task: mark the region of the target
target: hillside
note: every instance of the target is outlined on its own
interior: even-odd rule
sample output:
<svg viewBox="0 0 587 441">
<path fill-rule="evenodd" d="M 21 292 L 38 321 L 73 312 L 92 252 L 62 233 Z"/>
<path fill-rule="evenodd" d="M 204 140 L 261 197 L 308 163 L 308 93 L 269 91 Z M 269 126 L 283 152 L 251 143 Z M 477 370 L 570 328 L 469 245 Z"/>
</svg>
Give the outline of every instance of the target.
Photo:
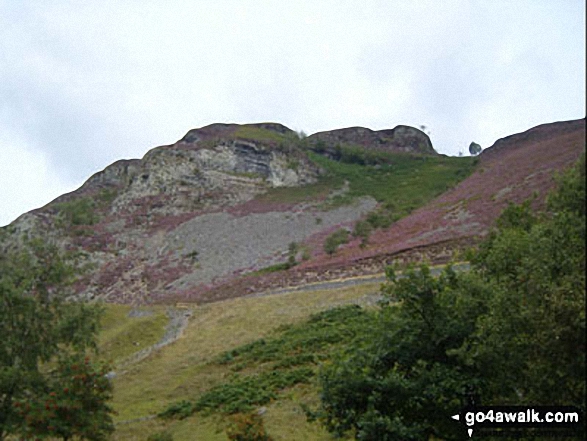
<svg viewBox="0 0 587 441">
<path fill-rule="evenodd" d="M 334 277 L 381 272 L 384 265 L 394 261 L 426 257 L 440 262 L 483 235 L 508 201 L 519 201 L 536 192 L 538 205 L 552 184 L 552 173 L 570 165 L 584 149 L 584 120 L 549 124 L 500 140 L 476 158 L 451 158 L 436 154 L 428 137 L 419 130 L 404 126 L 378 131 L 356 127 L 315 134 L 303 139 L 282 124 L 215 124 L 190 131 L 176 143 L 151 149 L 142 159 L 121 160 L 89 178 L 78 190 L 60 197 L 43 208 L 23 215 L 2 231 L 3 247 L 18 247 L 23 233 L 51 240 L 68 250 L 79 252 L 89 268 L 75 286 L 77 296 L 127 304 L 166 303 L 181 300 L 204 302 L 250 293 L 261 290 Z M 342 228 L 352 232 L 360 221 L 368 227 L 368 235 L 353 237 L 331 254 L 324 253 L 324 244 L 330 234 Z"/>
<path fill-rule="evenodd" d="M 381 199 L 379 187 L 387 181 L 391 158 L 395 155 L 418 158 L 429 157 L 430 161 L 455 162 L 439 157 L 434 151 L 427 136 L 416 129 L 402 129 L 374 135 L 385 149 L 381 150 L 354 143 L 353 133 L 372 132 L 360 128 L 346 129 L 346 138 L 314 143 L 312 139 L 301 140 L 296 133 L 277 123 L 264 123 L 251 125 L 217 124 L 190 131 L 176 143 L 151 149 L 142 159 L 118 161 L 88 179 L 78 190 L 60 197 L 41 209 L 25 214 L 3 230 L 4 247 L 18 247 L 23 234 L 52 240 L 65 250 L 79 252 L 88 270 L 75 286 L 77 297 L 136 304 L 162 301 L 183 292 L 206 289 L 244 273 L 259 271 L 286 260 L 290 243 L 302 244 L 313 235 L 341 225 L 349 225 L 376 208 Z M 371 165 L 351 163 L 357 158 L 361 161 L 380 164 L 379 182 L 368 191 L 356 184 L 361 181 L 360 170 Z M 334 163 L 344 163 L 351 167 L 351 175 L 326 170 L 319 158 Z M 431 199 L 438 191 L 428 188 L 424 193 Z"/>
<path fill-rule="evenodd" d="M 361 246 L 361 239 L 355 237 L 347 244 L 340 247 L 335 255 L 331 256 L 325 253 L 322 246 L 326 236 L 331 230 L 314 235 L 307 242 L 316 252 L 312 259 L 285 272 L 232 281 L 205 295 L 207 299 L 223 298 L 261 290 L 272 289 L 315 281 L 382 272 L 385 265 L 410 261 L 426 260 L 437 263 L 445 262 L 451 259 L 486 235 L 501 212 L 510 202 L 518 203 L 530 197 L 534 197 L 533 208 L 543 206 L 546 194 L 553 188 L 554 175 L 572 165 L 585 150 L 585 119 L 540 125 L 520 134 L 512 135 L 497 141 L 478 156 L 478 162 L 473 173 L 435 199 L 396 221 L 388 228 L 377 229 L 371 233 L 367 247 Z M 437 186 L 441 181 L 436 176 L 431 182 Z M 401 187 L 405 194 L 409 193 L 410 187 Z M 411 193 L 413 198 L 419 195 Z"/>
<path fill-rule="evenodd" d="M 415 260 L 446 261 L 487 234 L 503 206 L 532 196 L 535 210 L 544 206 L 546 192 L 553 187 L 553 174 L 572 165 L 585 149 L 585 120 L 543 125 L 499 141 L 477 158 L 447 158 L 433 152 L 396 150 L 390 141 L 369 145 L 383 134 L 360 128 L 302 139 L 281 125 L 215 125 L 189 132 L 177 143 L 152 150 L 141 160 L 119 161 L 88 180 L 80 189 L 24 216 L 0 232 L 3 248 L 22 246 L 20 233 L 43 237 L 81 255 L 88 267 L 75 286 L 78 296 L 107 300 L 98 343 L 100 359 L 111 361 L 108 377 L 112 379 L 115 431 L 111 439 L 130 440 L 192 439 L 225 440 L 231 421 L 249 413 L 260 415 L 270 435 L 279 440 L 332 439 L 325 426 L 308 421 L 304 409 L 319 409 L 325 372 L 341 361 L 344 380 L 354 377 L 345 374 L 350 350 L 377 356 L 377 350 L 366 350 L 379 330 L 414 331 L 402 321 L 390 327 L 404 309 L 392 300 L 385 309 L 392 320 L 382 322 L 380 278 L 351 276 L 382 273 L 385 264 Z M 546 317 L 563 325 L 584 310 L 583 289 L 573 291 L 579 301 L 572 303 L 566 287 L 561 292 L 566 301 L 553 308 L 547 303 L 536 310 L 539 343 L 528 347 L 548 347 L 544 352 L 553 363 L 546 372 L 558 374 L 560 359 L 553 350 L 564 349 L 575 362 L 578 331 L 568 332 L 569 342 L 561 345 Z M 560 237 L 552 234 L 547 246 L 540 240 L 523 241 L 525 256 L 536 257 L 527 264 L 541 274 L 544 263 L 556 268 L 560 261 L 541 251 L 566 254 L 574 263 L 581 253 L 559 251 Z M 449 288 L 443 292 L 454 300 L 439 303 L 451 314 L 439 316 L 457 321 L 461 330 L 462 317 L 469 317 L 467 301 L 461 301 L 474 271 L 465 272 L 463 292 Z M 383 347 L 407 350 L 431 339 L 392 338 Z M 540 300 L 558 299 L 514 277 L 515 285 L 539 293 Z M 352 232 L 329 253 L 326 244 L 342 230 Z M 506 237 L 502 252 L 516 260 L 515 244 Z M 441 268 L 434 268 L 430 282 L 442 284 L 451 279 L 435 278 Z M 513 301 L 504 288 L 503 306 L 509 312 Z M 359 375 L 372 375 L 362 362 L 354 365 Z M 343 277 L 338 283 L 306 284 Z M 509 338 L 495 337 L 498 349 Z M 480 301 L 474 288 L 471 306 Z M 487 326 L 488 331 L 508 329 L 501 326 Z M 517 306 L 528 309 L 521 295 Z M 505 314 L 487 314 L 495 321 Z M 505 351 L 504 361 L 517 350 Z M 492 281 L 485 294 L 494 292 Z M 491 373 L 510 371 L 497 367 Z"/>
</svg>

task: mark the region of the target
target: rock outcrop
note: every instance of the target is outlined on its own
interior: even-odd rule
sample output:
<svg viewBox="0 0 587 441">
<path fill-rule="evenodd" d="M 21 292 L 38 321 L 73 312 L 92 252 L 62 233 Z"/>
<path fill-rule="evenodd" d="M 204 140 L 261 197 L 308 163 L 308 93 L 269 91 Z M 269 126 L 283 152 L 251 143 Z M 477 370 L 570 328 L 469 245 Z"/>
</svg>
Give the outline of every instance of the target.
<svg viewBox="0 0 587 441">
<path fill-rule="evenodd" d="M 163 298 L 169 293 L 215 283 L 219 280 L 281 262 L 287 258 L 288 243 L 301 241 L 315 233 L 343 223 L 351 223 L 375 208 L 376 201 L 365 197 L 354 205 L 333 210 L 322 210 L 318 206 L 254 203 L 257 197 L 275 188 L 301 187 L 316 182 L 322 171 L 309 160 L 296 133 L 281 124 L 263 123 L 249 125 L 215 124 L 190 131 L 176 143 L 151 149 L 143 158 L 117 161 L 89 178 L 78 190 L 61 196 L 45 207 L 23 215 L 8 227 L 11 233 L 1 246 L 5 249 L 17 247 L 22 234 L 42 237 L 54 242 L 64 249 L 79 251 L 94 268 L 77 285 L 77 296 L 131 303 L 141 303 Z"/>
<path fill-rule="evenodd" d="M 316 133 L 307 138 L 312 141 L 325 143 L 327 147 L 331 147 L 344 144 L 360 146 L 386 151 L 395 152 L 425 154 L 436 154 L 428 135 L 418 129 L 408 126 L 400 125 L 393 129 L 376 131 L 361 127 L 354 127 Z"/>
</svg>

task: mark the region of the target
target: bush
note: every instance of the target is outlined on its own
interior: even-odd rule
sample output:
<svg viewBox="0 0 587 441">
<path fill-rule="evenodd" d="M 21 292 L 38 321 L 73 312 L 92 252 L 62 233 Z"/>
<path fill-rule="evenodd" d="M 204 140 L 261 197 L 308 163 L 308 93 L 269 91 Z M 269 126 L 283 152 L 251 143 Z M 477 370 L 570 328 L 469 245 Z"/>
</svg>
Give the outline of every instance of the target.
<svg viewBox="0 0 587 441">
<path fill-rule="evenodd" d="M 193 403 L 189 401 L 183 400 L 183 401 L 170 405 L 166 410 L 158 414 L 159 417 L 169 419 L 173 418 L 180 419 L 184 419 L 192 415 L 196 411 L 195 407 Z"/>
<path fill-rule="evenodd" d="M 87 225 L 93 225 L 98 222 L 99 218 L 94 211 L 95 205 L 91 199 L 86 197 L 72 200 L 67 202 L 60 203 L 56 205 L 60 216 L 70 225 L 74 226 Z"/>
<path fill-rule="evenodd" d="M 378 210 L 369 214 L 367 217 L 367 221 L 374 229 L 381 228 L 387 228 L 391 225 L 392 221 L 392 216 L 390 212 L 382 210 Z"/>
<path fill-rule="evenodd" d="M 330 255 L 334 254 L 340 245 L 348 243 L 349 239 L 349 234 L 347 230 L 342 228 L 329 235 L 326 239 L 324 245 L 324 249 L 326 253 Z"/>
<path fill-rule="evenodd" d="M 277 398 L 277 392 L 300 383 L 307 383 L 314 374 L 312 368 L 303 367 L 286 371 L 279 370 L 261 374 L 242 377 L 237 377 L 232 381 L 218 385 L 202 395 L 198 400 L 195 406 L 195 410 L 202 411 L 206 410 L 213 411 L 221 411 L 227 414 L 233 414 L 250 411 L 256 406 L 263 405 Z"/>
<path fill-rule="evenodd" d="M 352 234 L 356 237 L 360 237 L 362 239 L 361 246 L 362 247 L 366 246 L 368 242 L 369 237 L 373 228 L 368 221 L 363 220 L 356 223 Z"/>
<path fill-rule="evenodd" d="M 237 414 L 231 418 L 231 425 L 227 428 L 226 433 L 230 441 L 271 441 L 274 439 L 267 434 L 263 425 L 263 421 L 261 416 L 257 414 Z"/>
</svg>

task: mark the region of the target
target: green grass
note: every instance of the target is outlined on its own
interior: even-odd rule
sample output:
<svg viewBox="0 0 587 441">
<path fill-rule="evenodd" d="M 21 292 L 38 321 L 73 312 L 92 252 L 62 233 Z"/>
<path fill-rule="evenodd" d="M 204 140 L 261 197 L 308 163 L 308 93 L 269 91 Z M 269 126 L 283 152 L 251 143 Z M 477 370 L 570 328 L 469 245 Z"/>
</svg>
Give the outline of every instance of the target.
<svg viewBox="0 0 587 441">
<path fill-rule="evenodd" d="M 350 148 L 351 153 L 341 156 L 341 160 L 333 160 L 307 150 L 309 159 L 326 172 L 319 178 L 318 182 L 300 187 L 273 188 L 257 198 L 261 201 L 289 203 L 320 202 L 323 209 L 330 209 L 350 204 L 359 197 L 370 196 L 377 200 L 383 208 L 381 213 L 387 220 L 373 224 L 374 228 L 386 226 L 427 203 L 465 178 L 472 172 L 476 163 L 475 158 L 465 157 L 452 157 L 379 152 L 371 152 L 357 148 Z M 346 181 L 349 185 L 348 192 L 329 198 L 332 191 L 341 189 Z M 364 159 L 356 152 L 364 152 Z"/>
<path fill-rule="evenodd" d="M 299 187 L 279 187 L 270 189 L 269 191 L 257 197 L 258 200 L 266 202 L 285 203 L 299 203 L 303 202 L 321 200 L 326 198 L 332 190 L 339 188 L 343 185 L 344 180 L 336 176 L 326 176 L 320 178 L 318 182 Z"/>
<path fill-rule="evenodd" d="M 385 157 L 385 162 L 374 165 L 366 165 L 332 160 L 309 151 L 311 160 L 326 170 L 328 179 L 338 182 L 349 181 L 349 191 L 340 202 L 343 203 L 356 197 L 365 196 L 371 196 L 384 206 L 393 207 L 392 211 L 399 214 L 404 215 L 421 206 L 455 185 L 471 173 L 474 166 L 474 158 L 465 158 L 384 153 L 378 153 L 379 157 Z"/>
<path fill-rule="evenodd" d="M 329 440 L 327 432 L 319 425 L 307 423 L 299 404 L 315 405 L 319 398 L 308 369 L 316 372 L 318 366 L 337 346 L 350 335 L 343 333 L 333 337 L 336 327 L 330 319 L 317 320 L 308 328 L 298 327 L 314 314 L 378 291 L 379 283 L 336 290 L 301 292 L 254 298 L 242 298 L 194 307 L 193 314 L 182 338 L 152 354 L 140 362 L 126 366 L 114 379 L 114 394 L 113 407 L 118 413 L 115 418 L 117 425 L 113 440 L 145 440 L 145 433 L 169 431 L 176 441 L 198 439 L 227 440 L 224 430 L 227 423 L 225 414 L 231 402 L 218 399 L 229 396 L 235 391 L 253 384 L 268 386 L 263 394 L 274 394 L 264 405 L 268 410 L 263 416 L 268 431 L 275 439 L 286 440 L 306 439 L 311 440 Z M 153 308 L 155 315 L 141 318 L 128 317 L 129 306 L 107 305 L 101 342 L 106 345 L 102 350 L 102 356 L 108 360 L 118 350 L 118 357 L 136 351 L 132 338 L 123 338 L 125 329 L 135 329 L 134 322 L 144 320 L 143 325 L 158 323 L 158 315 L 164 315 L 164 309 Z M 157 418 L 146 421 L 132 420 L 161 413 L 175 403 L 186 401 L 194 404 L 207 395 L 207 403 L 217 402 L 218 406 L 206 406 L 182 420 Z M 238 349 L 231 362 L 218 363 L 225 354 Z M 266 341 L 266 349 L 257 347 L 261 338 Z M 121 345 L 106 344 L 117 340 Z M 304 346 L 313 351 L 304 353 Z M 290 426 L 295 423 L 295 430 Z"/>
<path fill-rule="evenodd" d="M 115 363 L 120 361 L 136 352 L 154 344 L 161 339 L 164 333 L 168 320 L 164 310 L 160 307 L 148 309 L 149 315 L 141 317 L 127 317 L 132 308 L 126 305 L 105 305 L 105 313 L 102 320 L 102 325 L 103 329 L 99 337 L 99 346 L 102 357 Z"/>
<path fill-rule="evenodd" d="M 345 347 L 357 347 L 369 334 L 372 327 L 372 315 L 354 304 L 324 311 L 313 315 L 307 321 L 294 325 L 283 325 L 276 329 L 269 338 L 262 338 L 220 354 L 210 363 L 229 367 L 234 372 L 228 379 L 206 391 L 193 401 L 183 400 L 171 405 L 159 415 L 165 418 L 185 418 L 198 411 L 217 412 L 228 414 L 251 412 L 256 408 L 278 399 L 281 391 L 301 383 L 310 383 L 318 369 L 318 363 L 329 359 L 333 353 Z"/>
<path fill-rule="evenodd" d="M 244 125 L 237 128 L 233 135 L 235 138 L 239 138 L 254 141 L 269 143 L 281 143 L 286 141 L 290 139 L 288 136 L 274 131 L 265 129 L 258 127 Z"/>
</svg>

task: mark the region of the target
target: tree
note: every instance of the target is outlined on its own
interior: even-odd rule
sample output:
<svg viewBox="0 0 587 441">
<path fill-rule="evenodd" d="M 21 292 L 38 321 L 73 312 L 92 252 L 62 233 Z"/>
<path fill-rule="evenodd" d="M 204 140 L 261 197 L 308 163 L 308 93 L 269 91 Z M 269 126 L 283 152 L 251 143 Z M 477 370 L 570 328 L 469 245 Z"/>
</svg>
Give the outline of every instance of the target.
<svg viewBox="0 0 587 441">
<path fill-rule="evenodd" d="M 432 276 L 424 265 L 419 271 L 410 271 L 405 279 L 396 279 L 392 271 L 384 293 L 402 304 L 401 308 L 389 306 L 383 308 L 374 327 L 372 341 L 359 351 L 347 355 L 322 370 L 320 375 L 322 406 L 322 420 L 329 430 L 339 435 L 352 431 L 359 440 L 419 440 L 432 438 L 455 439 L 459 434 L 460 427 L 453 425 L 446 416 L 456 412 L 463 406 L 466 387 L 476 384 L 475 370 L 462 365 L 457 353 L 451 353 L 461 346 L 474 328 L 476 317 L 483 312 L 483 300 L 490 292 L 471 277 L 460 278 L 449 268 L 438 279 Z"/>
<path fill-rule="evenodd" d="M 486 392 L 490 396 L 499 396 L 502 402 L 541 404 L 574 404 L 585 407 L 585 239 L 585 170 L 584 155 L 579 164 L 559 178 L 559 189 L 549 197 L 547 213 L 541 217 L 531 216 L 528 204 L 508 207 L 499 222 L 499 230 L 486 241 L 473 261 L 476 271 L 488 282 L 492 281 L 499 287 L 488 303 L 490 313 L 480 319 L 472 340 L 478 342 L 473 350 L 466 351 L 469 362 L 479 365 L 481 375 L 493 379 L 491 389 Z"/>
<path fill-rule="evenodd" d="M 470 146 L 469 144 L 469 152 L 472 156 L 476 156 L 477 155 L 482 151 L 482 147 L 478 144 L 474 142 L 471 142 Z"/>
<path fill-rule="evenodd" d="M 101 309 L 84 303 L 65 302 L 63 287 L 73 277 L 73 268 L 55 248 L 38 241 L 28 241 L 26 251 L 17 254 L 9 253 L 0 255 L 0 354 L 0 440 L 8 434 L 20 433 L 25 434 L 34 429 L 30 424 L 32 416 L 29 412 L 41 399 L 57 389 L 67 378 L 63 376 L 69 357 L 80 356 L 90 349 L 96 349 L 96 337 Z M 107 395 L 98 395 L 97 399 L 106 399 Z"/>
<path fill-rule="evenodd" d="M 448 418 L 467 404 L 572 405 L 585 409 L 585 239 L 585 169 L 583 156 L 579 166 L 559 177 L 559 189 L 548 198 L 548 212 L 539 215 L 533 214 L 528 203 L 508 207 L 497 223 L 497 227 L 474 255 L 471 272 L 456 274 L 449 268 L 438 278 L 432 277 L 426 267 L 408 272 L 405 278 L 397 279 L 391 270 L 383 293 L 396 302 L 382 308 L 373 329 L 373 338 L 367 346 L 343 355 L 321 371 L 321 408 L 318 413 L 328 429 L 338 434 L 353 432 L 358 440 L 460 439 L 463 431 Z"/>
<path fill-rule="evenodd" d="M 114 430 L 111 418 L 112 409 L 108 406 L 107 401 L 111 399 L 112 386 L 107 376 L 109 369 L 107 364 L 97 365 L 90 363 L 89 357 L 82 358 L 82 354 L 76 354 L 72 356 L 66 356 L 61 359 L 55 372 L 48 380 L 45 391 L 23 400 L 15 401 L 13 405 L 19 414 L 26 422 L 23 432 L 34 437 L 58 436 L 68 440 L 76 436 L 93 441 L 98 441 L 106 439 L 106 435 Z"/>
</svg>

